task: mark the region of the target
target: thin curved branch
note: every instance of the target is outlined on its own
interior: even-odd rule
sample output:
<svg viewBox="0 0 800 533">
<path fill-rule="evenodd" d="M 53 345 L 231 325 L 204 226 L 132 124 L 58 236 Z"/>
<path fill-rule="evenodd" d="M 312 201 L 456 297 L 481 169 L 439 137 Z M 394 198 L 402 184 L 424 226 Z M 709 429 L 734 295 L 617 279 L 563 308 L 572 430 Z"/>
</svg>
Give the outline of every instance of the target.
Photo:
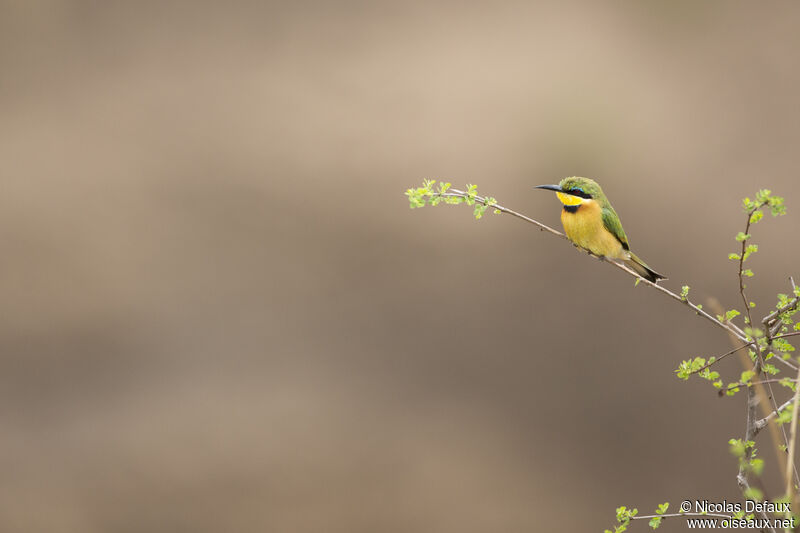
<svg viewBox="0 0 800 533">
<path fill-rule="evenodd" d="M 738 327 L 729 321 L 722 322 L 686 298 L 640 276 L 635 272 L 621 263 L 610 260 L 605 262 L 627 273 L 636 279 L 660 292 L 692 309 L 695 313 L 730 333 L 742 341 L 749 341 L 748 336 Z M 506 214 L 513 216 L 536 226 L 540 229 L 563 239 L 568 240 L 564 234 L 534 219 L 494 202 L 488 202 L 485 197 L 478 195 L 472 195 L 462 190 L 450 188 L 446 193 L 434 193 L 435 196 L 446 197 L 458 197 L 466 199 L 472 198 L 477 202 Z M 587 251 L 589 255 L 593 254 Z"/>
<path fill-rule="evenodd" d="M 735 516 L 717 513 L 697 513 L 693 512 L 691 513 L 668 513 L 660 515 L 657 514 L 651 515 L 634 516 L 629 519 L 634 520 L 639 520 L 657 518 L 661 518 L 692 517 L 715 517 L 733 519 Z"/>
<path fill-rule="evenodd" d="M 756 421 L 754 431 L 754 436 L 758 434 L 769 422 L 771 420 L 777 416 L 779 412 L 783 410 L 795 402 L 795 396 L 797 395 L 792 395 L 790 398 L 775 410 L 771 412 L 766 416 Z"/>
</svg>

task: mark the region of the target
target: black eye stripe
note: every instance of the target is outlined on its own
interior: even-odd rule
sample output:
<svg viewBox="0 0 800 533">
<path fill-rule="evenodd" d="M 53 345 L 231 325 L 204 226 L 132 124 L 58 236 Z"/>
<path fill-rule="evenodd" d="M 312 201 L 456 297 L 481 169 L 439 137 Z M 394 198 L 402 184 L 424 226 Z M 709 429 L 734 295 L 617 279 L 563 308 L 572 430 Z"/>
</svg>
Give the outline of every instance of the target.
<svg viewBox="0 0 800 533">
<path fill-rule="evenodd" d="M 569 194 L 580 197 L 585 199 L 589 199 L 592 198 L 590 194 L 585 193 L 582 189 L 574 188 L 567 191 Z"/>
</svg>

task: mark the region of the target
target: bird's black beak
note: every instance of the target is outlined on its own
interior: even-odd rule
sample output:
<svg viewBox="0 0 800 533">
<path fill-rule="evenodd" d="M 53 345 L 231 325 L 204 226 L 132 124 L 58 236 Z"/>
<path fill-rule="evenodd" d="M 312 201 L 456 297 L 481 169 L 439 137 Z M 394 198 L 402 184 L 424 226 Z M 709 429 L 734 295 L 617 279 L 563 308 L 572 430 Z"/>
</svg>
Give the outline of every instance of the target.
<svg viewBox="0 0 800 533">
<path fill-rule="evenodd" d="M 556 191 L 562 192 L 562 189 L 560 186 L 556 185 L 539 185 L 541 186 L 537 186 L 534 188 Z"/>
</svg>

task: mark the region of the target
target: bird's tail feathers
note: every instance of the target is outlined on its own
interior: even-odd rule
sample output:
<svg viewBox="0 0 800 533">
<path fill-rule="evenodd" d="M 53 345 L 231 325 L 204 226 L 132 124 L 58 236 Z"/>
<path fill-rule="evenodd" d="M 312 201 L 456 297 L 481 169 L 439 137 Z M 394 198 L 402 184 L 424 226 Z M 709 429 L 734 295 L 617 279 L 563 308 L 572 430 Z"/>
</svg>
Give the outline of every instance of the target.
<svg viewBox="0 0 800 533">
<path fill-rule="evenodd" d="M 643 278 L 655 283 L 661 279 L 667 279 L 666 277 L 656 272 L 649 267 L 640 259 L 636 255 L 631 252 L 630 254 L 630 258 L 622 261 L 633 270 Z"/>
</svg>

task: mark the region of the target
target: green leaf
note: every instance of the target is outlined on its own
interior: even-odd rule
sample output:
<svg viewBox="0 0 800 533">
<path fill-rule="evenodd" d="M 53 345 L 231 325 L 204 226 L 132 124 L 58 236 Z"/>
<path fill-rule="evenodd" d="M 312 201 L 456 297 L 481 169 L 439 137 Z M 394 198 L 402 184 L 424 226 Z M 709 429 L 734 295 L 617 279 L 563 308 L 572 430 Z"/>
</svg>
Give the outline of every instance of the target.
<svg viewBox="0 0 800 533">
<path fill-rule="evenodd" d="M 744 241 L 750 238 L 752 236 L 749 234 L 744 234 L 746 233 L 739 231 L 735 238 L 735 240 L 740 242 Z"/>
<path fill-rule="evenodd" d="M 624 505 L 616 509 L 616 517 L 618 522 L 622 524 L 626 524 L 638 513 L 638 509 L 627 509 Z"/>
<path fill-rule="evenodd" d="M 706 365 L 706 360 L 701 357 L 696 357 L 692 360 L 686 360 L 681 362 L 676 372 L 678 378 L 682 379 L 687 380 L 691 374 L 699 371 L 702 367 Z"/>
<path fill-rule="evenodd" d="M 738 316 L 741 314 L 738 310 L 734 309 L 732 309 L 725 312 L 724 316 L 722 315 L 717 315 L 717 318 L 720 322 L 729 321 Z"/>
<path fill-rule="evenodd" d="M 741 256 L 739 254 L 735 253 L 731 253 L 728 255 L 728 259 L 733 260 L 739 260 Z"/>
<path fill-rule="evenodd" d="M 691 374 L 691 369 L 690 365 L 688 361 L 682 361 L 679 366 L 675 371 L 679 379 L 688 380 Z"/>
<path fill-rule="evenodd" d="M 759 338 L 763 337 L 764 335 L 763 331 L 759 328 L 755 328 L 747 327 L 743 329 L 747 335 L 752 337 Z"/>
<path fill-rule="evenodd" d="M 764 460 L 759 458 L 755 458 L 750 461 L 750 469 L 756 476 L 760 476 L 762 474 L 764 466 Z"/>
<path fill-rule="evenodd" d="M 725 312 L 725 320 L 728 321 L 732 320 L 732 319 L 741 314 L 738 310 L 734 309 L 732 309 Z"/>
<path fill-rule="evenodd" d="M 421 191 L 425 190 L 417 187 L 412 189 L 408 189 L 405 193 L 409 200 L 410 208 L 412 209 L 424 207 L 426 204 Z"/>
<path fill-rule="evenodd" d="M 720 377 L 719 372 L 715 371 L 711 371 L 709 367 L 704 369 L 697 375 L 701 378 L 705 379 L 709 381 L 715 381 Z"/>
<path fill-rule="evenodd" d="M 662 517 L 654 517 L 649 521 L 649 525 L 652 529 L 656 529 L 661 525 Z"/>
<path fill-rule="evenodd" d="M 477 185 L 472 184 L 468 184 L 466 194 L 467 192 L 467 196 L 465 199 L 466 204 L 471 206 L 475 204 L 475 198 L 477 194 Z M 480 218 L 479 216 L 475 218 Z"/>
<path fill-rule="evenodd" d="M 787 353 L 795 351 L 795 349 L 793 345 L 788 342 L 785 338 L 779 338 L 773 340 L 773 344 L 776 349 L 782 352 Z"/>
<path fill-rule="evenodd" d="M 743 458 L 745 454 L 746 449 L 745 445 L 741 439 L 731 439 L 728 441 L 730 453 L 736 457 Z"/>
<path fill-rule="evenodd" d="M 687 298 L 690 290 L 690 288 L 688 285 L 684 285 L 681 289 L 681 293 L 680 294 L 681 300 L 686 301 Z"/>
<path fill-rule="evenodd" d="M 768 374 L 773 375 L 775 375 L 779 373 L 779 369 L 773 365 L 769 363 L 764 363 L 762 367 L 763 371 Z"/>
<path fill-rule="evenodd" d="M 744 491 L 744 495 L 746 499 L 759 501 L 763 500 L 763 495 L 762 491 L 754 487 L 750 487 Z"/>
<path fill-rule="evenodd" d="M 745 383 L 749 382 L 755 375 L 755 371 L 743 371 L 740 378 L 740 382 Z"/>
<path fill-rule="evenodd" d="M 487 208 L 491 206 L 496 205 L 497 201 L 494 197 L 486 197 L 484 202 L 487 207 Z M 500 210 L 495 208 L 494 210 L 493 208 L 493 213 L 498 214 L 502 212 Z"/>
<path fill-rule="evenodd" d="M 793 415 L 793 404 L 791 404 L 779 412 L 776 418 L 777 424 L 782 425 L 791 422 Z"/>
<path fill-rule="evenodd" d="M 786 214 L 786 208 L 784 204 L 784 197 L 772 196 L 768 200 L 768 205 L 769 205 L 772 216 L 780 216 Z"/>
<path fill-rule="evenodd" d="M 755 210 L 751 215 L 750 218 L 750 224 L 754 224 L 760 221 L 763 217 L 763 212 L 759 210 Z"/>
</svg>

